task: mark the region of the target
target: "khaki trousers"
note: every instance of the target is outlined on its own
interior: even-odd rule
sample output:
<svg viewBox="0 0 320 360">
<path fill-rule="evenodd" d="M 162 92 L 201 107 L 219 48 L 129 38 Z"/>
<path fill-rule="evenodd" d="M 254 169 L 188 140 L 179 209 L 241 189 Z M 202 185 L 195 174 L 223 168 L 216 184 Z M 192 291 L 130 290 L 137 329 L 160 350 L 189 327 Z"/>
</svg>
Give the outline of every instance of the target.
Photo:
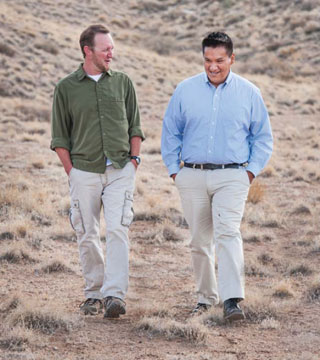
<svg viewBox="0 0 320 360">
<path fill-rule="evenodd" d="M 180 194 L 183 210 L 191 231 L 192 238 L 190 245 L 197 288 L 198 302 L 208 304 L 217 304 L 219 300 L 219 294 L 222 301 L 232 298 L 244 298 L 244 264 L 242 240 L 240 232 L 240 226 L 250 183 L 247 173 L 244 168 L 235 169 L 202 170 L 183 167 L 176 176 L 175 182 Z M 218 260 L 218 287 L 215 272 L 215 252 Z"/>
<path fill-rule="evenodd" d="M 101 299 L 109 296 L 113 296 L 124 299 L 128 288 L 129 272 L 129 247 L 128 230 L 133 218 L 133 212 L 132 208 L 135 174 L 135 166 L 130 162 L 122 169 L 116 169 L 110 164 L 104 174 L 92 173 L 72 168 L 69 178 L 71 200 L 70 221 L 72 226 L 76 232 L 82 270 L 85 281 L 85 297 Z M 100 213 L 103 205 L 104 217 L 106 224 L 106 255 L 104 259 L 100 238 Z"/>
</svg>

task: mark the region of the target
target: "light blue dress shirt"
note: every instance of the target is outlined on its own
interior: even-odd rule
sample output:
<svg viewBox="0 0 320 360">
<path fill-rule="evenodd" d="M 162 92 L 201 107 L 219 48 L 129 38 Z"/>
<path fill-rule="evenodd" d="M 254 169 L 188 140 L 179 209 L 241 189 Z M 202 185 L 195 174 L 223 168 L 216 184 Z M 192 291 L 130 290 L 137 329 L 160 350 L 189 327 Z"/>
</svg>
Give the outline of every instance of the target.
<svg viewBox="0 0 320 360">
<path fill-rule="evenodd" d="M 181 161 L 198 164 L 209 163 L 217 164 L 244 163 L 249 162 L 246 170 L 250 171 L 256 176 L 264 167 L 272 154 L 273 140 L 269 117 L 259 89 L 249 81 L 230 71 L 226 81 L 215 88 L 209 81 L 205 72 L 199 74 L 183 81 L 178 85 L 168 105 L 163 122 L 161 149 L 164 162 L 168 169 L 169 175 L 179 172 L 179 166 Z"/>
</svg>

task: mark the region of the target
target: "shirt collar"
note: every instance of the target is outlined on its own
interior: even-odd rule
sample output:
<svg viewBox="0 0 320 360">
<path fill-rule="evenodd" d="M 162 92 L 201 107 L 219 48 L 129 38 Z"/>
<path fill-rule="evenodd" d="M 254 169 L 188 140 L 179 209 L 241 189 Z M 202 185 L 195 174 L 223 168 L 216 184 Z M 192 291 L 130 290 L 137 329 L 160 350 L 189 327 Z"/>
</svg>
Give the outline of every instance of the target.
<svg viewBox="0 0 320 360">
<path fill-rule="evenodd" d="M 82 62 L 79 66 L 79 67 L 76 71 L 77 76 L 79 80 L 80 81 L 84 79 L 87 75 L 85 71 L 83 69 L 83 64 Z M 113 76 L 113 71 L 111 70 L 106 71 L 108 72 L 104 72 L 104 74 L 108 74 L 109 76 Z"/>
<path fill-rule="evenodd" d="M 224 83 L 223 82 L 224 86 L 225 86 L 229 84 L 234 76 L 233 72 L 232 72 L 230 68 L 230 71 Z M 203 77 L 204 81 L 210 85 L 211 84 L 205 71 L 203 74 Z"/>
</svg>

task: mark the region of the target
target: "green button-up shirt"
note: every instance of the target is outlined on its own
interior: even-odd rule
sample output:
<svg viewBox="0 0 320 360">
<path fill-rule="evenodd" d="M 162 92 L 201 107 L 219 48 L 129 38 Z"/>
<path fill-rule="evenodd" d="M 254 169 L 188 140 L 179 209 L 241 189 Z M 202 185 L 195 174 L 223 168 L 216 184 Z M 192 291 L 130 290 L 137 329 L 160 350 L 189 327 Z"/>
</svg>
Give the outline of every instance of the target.
<svg viewBox="0 0 320 360">
<path fill-rule="evenodd" d="M 130 159 L 130 139 L 136 135 L 144 139 L 144 135 L 140 125 L 140 116 L 134 88 L 132 83 L 128 76 L 121 72 L 110 70 L 102 75 L 98 82 L 88 77 L 80 64 L 79 69 L 63 79 L 56 85 L 53 102 L 51 127 L 52 133 L 51 150 L 59 147 L 67 149 L 70 153 L 72 163 L 75 168 L 86 171 L 98 173 L 104 173 L 106 168 L 106 158 L 110 159 L 116 168 L 122 168 Z"/>
</svg>

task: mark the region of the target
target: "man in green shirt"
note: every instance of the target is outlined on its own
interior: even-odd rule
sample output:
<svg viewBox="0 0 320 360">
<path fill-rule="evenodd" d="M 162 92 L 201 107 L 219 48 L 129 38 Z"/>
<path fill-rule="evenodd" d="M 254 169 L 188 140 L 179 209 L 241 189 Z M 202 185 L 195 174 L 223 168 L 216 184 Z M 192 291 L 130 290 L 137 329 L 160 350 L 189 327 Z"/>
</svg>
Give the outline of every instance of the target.
<svg viewBox="0 0 320 360">
<path fill-rule="evenodd" d="M 69 178 L 71 202 L 70 218 L 71 224 L 76 232 L 82 269 L 85 280 L 85 300 L 79 307 L 84 314 L 98 314 L 104 308 L 104 317 L 111 318 L 118 317 L 126 312 L 124 298 L 128 289 L 129 269 L 129 255 L 128 230 L 133 218 L 132 208 L 135 174 L 140 161 L 139 155 L 141 142 L 144 138 L 140 123 L 139 111 L 133 84 L 125 73 L 110 70 L 110 65 L 113 56 L 114 44 L 108 29 L 101 25 L 91 25 L 80 35 L 80 46 L 85 60 L 77 70 L 57 83 L 54 94 L 52 114 L 52 134 L 51 149 L 56 151 Z M 106 258 L 104 258 L 100 240 L 100 216 L 101 206 L 103 206 L 106 225 Z"/>
</svg>

